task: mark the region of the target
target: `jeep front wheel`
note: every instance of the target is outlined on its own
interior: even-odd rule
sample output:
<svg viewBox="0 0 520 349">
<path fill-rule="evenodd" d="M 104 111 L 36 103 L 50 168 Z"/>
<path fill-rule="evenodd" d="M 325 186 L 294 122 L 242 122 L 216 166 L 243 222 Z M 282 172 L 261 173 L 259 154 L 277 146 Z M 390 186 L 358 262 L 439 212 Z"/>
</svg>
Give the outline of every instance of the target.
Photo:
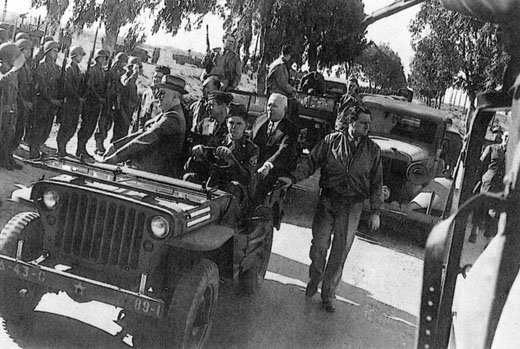
<svg viewBox="0 0 520 349">
<path fill-rule="evenodd" d="M 35 259 L 40 255 L 43 245 L 43 228 L 40 217 L 36 212 L 23 212 L 16 215 L 9 220 L 0 233 L 0 254 L 15 258 L 19 239 L 24 241 L 22 255 L 22 261 L 30 261 Z M 45 288 L 37 284 L 3 275 L 0 275 L 0 312 L 6 317 L 16 321 L 24 320 L 28 318 L 41 299 L 45 292 Z"/>
<path fill-rule="evenodd" d="M 169 309 L 168 316 L 169 325 L 172 331 L 169 339 L 174 348 L 201 348 L 207 340 L 212 326 L 213 318 L 213 314 L 217 304 L 219 284 L 219 273 L 217 265 L 211 261 L 206 259 L 202 259 L 194 265 L 190 271 L 182 276 L 175 288 Z"/>
</svg>

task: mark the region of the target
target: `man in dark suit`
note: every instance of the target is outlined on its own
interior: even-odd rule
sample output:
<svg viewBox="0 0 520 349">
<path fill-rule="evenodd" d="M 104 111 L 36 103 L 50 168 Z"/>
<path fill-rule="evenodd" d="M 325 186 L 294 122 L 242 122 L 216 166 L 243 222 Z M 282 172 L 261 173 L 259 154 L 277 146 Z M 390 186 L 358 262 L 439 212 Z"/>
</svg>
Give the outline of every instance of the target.
<svg viewBox="0 0 520 349">
<path fill-rule="evenodd" d="M 278 93 L 273 93 L 269 98 L 267 105 L 267 113 L 258 117 L 254 122 L 252 126 L 252 141 L 260 148 L 258 161 L 259 167 L 257 171 L 258 179 L 257 189 L 255 199 L 256 205 L 261 204 L 280 176 L 285 177 L 295 169 L 297 162 L 297 141 L 299 130 L 290 120 L 285 117 L 287 110 L 287 97 Z"/>
</svg>

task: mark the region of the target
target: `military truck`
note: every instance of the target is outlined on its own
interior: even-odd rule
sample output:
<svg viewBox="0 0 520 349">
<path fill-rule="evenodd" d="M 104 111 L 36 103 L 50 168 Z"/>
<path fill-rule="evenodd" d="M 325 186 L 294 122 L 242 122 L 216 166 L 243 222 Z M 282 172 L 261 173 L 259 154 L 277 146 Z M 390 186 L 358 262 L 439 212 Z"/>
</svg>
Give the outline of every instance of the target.
<svg viewBox="0 0 520 349">
<path fill-rule="evenodd" d="M 100 301 L 121 308 L 118 322 L 125 332 L 133 335 L 135 345 L 145 345 L 152 336 L 150 328 L 158 330 L 164 347 L 200 348 L 208 338 L 218 298 L 220 280 L 231 280 L 241 292 L 253 293 L 265 277 L 273 239 L 273 227 L 280 228 L 285 190 L 278 186 L 269 193 L 263 205 L 249 209 L 233 195 L 214 186 L 197 184 L 123 167 L 101 164 L 86 164 L 76 160 L 47 158 L 30 164 L 59 173 L 56 177 L 39 180 L 30 187 L 14 191 L 11 199 L 28 204 L 35 209 L 17 214 L 0 231 L 0 312 L 4 317 L 19 321 L 31 319 L 33 310 L 45 293 L 64 291 L 77 302 Z"/>
</svg>

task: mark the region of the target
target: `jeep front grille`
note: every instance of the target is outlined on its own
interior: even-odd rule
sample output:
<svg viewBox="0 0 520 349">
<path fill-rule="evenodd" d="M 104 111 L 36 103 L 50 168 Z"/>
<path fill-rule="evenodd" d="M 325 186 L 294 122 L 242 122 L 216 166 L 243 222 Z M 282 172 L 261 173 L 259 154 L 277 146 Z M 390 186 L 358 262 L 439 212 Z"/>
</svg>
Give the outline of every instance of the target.
<svg viewBox="0 0 520 349">
<path fill-rule="evenodd" d="M 60 196 L 61 203 L 58 218 L 58 228 L 55 245 L 61 252 L 76 258 L 88 259 L 97 264 L 113 266 L 123 268 L 136 269 L 138 265 L 140 248 L 145 228 L 146 214 L 118 200 L 75 192 L 62 192 Z"/>
</svg>

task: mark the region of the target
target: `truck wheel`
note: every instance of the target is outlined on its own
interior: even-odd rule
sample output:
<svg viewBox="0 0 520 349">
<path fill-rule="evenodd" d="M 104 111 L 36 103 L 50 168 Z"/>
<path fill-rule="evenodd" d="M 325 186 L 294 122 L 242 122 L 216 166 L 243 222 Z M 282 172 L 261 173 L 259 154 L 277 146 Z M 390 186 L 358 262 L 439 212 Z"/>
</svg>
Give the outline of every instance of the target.
<svg viewBox="0 0 520 349">
<path fill-rule="evenodd" d="M 19 240 L 24 240 L 22 260 L 29 261 L 37 258 L 41 253 L 43 246 L 43 228 L 40 217 L 37 212 L 23 212 L 13 216 L 0 232 L 0 254 L 12 257 L 16 256 L 17 245 Z M 0 311 L 4 316 L 16 321 L 20 321 L 29 318 L 32 312 L 39 302 L 45 292 L 45 288 L 39 285 L 23 280 L 2 275 L 0 277 Z"/>
<path fill-rule="evenodd" d="M 209 336 L 213 320 L 213 314 L 217 304 L 219 284 L 219 273 L 217 265 L 211 261 L 203 258 L 200 262 L 196 263 L 191 271 L 183 275 L 176 286 L 169 309 L 168 316 L 168 321 L 172 331 L 168 346 L 172 345 L 175 348 L 202 348 Z"/>
<path fill-rule="evenodd" d="M 268 222 L 265 227 L 268 231 L 262 245 L 261 250 L 258 255 L 255 265 L 252 267 L 239 274 L 239 286 L 243 294 L 254 294 L 260 287 L 265 277 L 271 253 L 273 241 L 273 226 L 272 222 Z"/>
</svg>

